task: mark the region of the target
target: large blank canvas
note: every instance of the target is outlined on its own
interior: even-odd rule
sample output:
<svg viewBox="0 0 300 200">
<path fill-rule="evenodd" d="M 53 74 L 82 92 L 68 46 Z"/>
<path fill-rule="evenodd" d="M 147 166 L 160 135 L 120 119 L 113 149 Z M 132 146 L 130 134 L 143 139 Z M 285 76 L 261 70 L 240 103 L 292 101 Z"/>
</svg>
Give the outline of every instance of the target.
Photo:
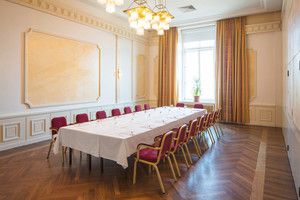
<svg viewBox="0 0 300 200">
<path fill-rule="evenodd" d="M 35 31 L 29 31 L 26 35 L 25 54 L 26 61 L 25 80 L 25 102 L 31 107 L 39 107 L 63 104 L 67 104 L 89 102 L 96 101 L 100 95 L 100 50 L 97 45 L 74 40 L 47 34 Z"/>
</svg>

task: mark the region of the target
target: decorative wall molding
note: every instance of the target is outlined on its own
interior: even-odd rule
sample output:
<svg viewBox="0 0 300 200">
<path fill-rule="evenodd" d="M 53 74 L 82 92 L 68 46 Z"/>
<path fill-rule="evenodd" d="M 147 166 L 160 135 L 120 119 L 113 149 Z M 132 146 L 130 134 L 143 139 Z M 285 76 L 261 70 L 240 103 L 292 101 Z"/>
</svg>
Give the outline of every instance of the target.
<svg viewBox="0 0 300 200">
<path fill-rule="evenodd" d="M 97 44 L 82 41 L 37 30 L 30 28 L 25 34 L 25 103 L 31 108 L 47 107 L 52 106 L 76 104 L 89 103 L 96 103 L 100 97 L 100 76 L 100 62 L 101 50 Z M 66 88 L 61 86 L 66 84 L 77 85 L 77 87 Z M 49 58 L 56 61 L 49 64 Z M 81 93 L 84 95 L 78 96 L 77 94 Z M 91 80 L 88 82 L 85 80 L 87 79 Z"/>
<path fill-rule="evenodd" d="M 44 12 L 60 17 L 66 19 L 82 24 L 101 30 L 117 35 L 144 43 L 144 44 L 148 44 L 148 39 L 137 35 L 132 31 L 130 29 L 126 29 L 110 23 L 102 19 L 79 10 L 69 7 L 60 4 L 56 2 L 52 2 L 51 0 L 6 0 L 11 2 L 31 8 Z"/>
<path fill-rule="evenodd" d="M 18 118 L 10 119 L 4 119 L 0 120 L 0 148 L 1 150 L 1 146 L 5 146 L 21 142 L 25 140 L 25 119 L 21 117 L 16 117 Z"/>
<path fill-rule="evenodd" d="M 142 101 L 129 102 L 117 104 L 102 105 L 91 107 L 79 108 L 59 111 L 47 112 L 36 114 L 24 114 L 12 116 L 2 117 L 0 119 L 0 151 L 9 149 L 34 143 L 42 141 L 49 140 L 51 137 L 49 128 L 50 126 L 51 119 L 55 117 L 65 117 L 68 124 L 76 122 L 76 114 L 87 113 L 90 119 L 91 120 L 95 119 L 96 112 L 101 110 L 105 110 L 108 116 L 111 116 L 111 109 L 115 108 L 119 108 L 123 114 L 124 107 L 129 106 L 134 110 L 134 106 L 138 104 L 142 105 L 148 103 L 153 107 L 157 107 L 157 101 L 144 100 Z"/>
<path fill-rule="evenodd" d="M 279 21 L 275 21 L 277 22 L 262 23 L 260 24 L 246 25 L 246 34 L 265 33 L 264 32 L 282 31 L 281 30 L 281 22 Z"/>
<path fill-rule="evenodd" d="M 276 122 L 276 114 L 277 116 L 276 110 L 276 106 L 262 105 L 249 105 L 250 119 L 250 124 L 253 125 L 257 125 L 274 127 L 282 125 L 280 124 L 282 123 L 276 124 L 278 123 L 278 119 Z M 279 113 L 277 114 L 282 114 L 280 113 Z"/>
</svg>

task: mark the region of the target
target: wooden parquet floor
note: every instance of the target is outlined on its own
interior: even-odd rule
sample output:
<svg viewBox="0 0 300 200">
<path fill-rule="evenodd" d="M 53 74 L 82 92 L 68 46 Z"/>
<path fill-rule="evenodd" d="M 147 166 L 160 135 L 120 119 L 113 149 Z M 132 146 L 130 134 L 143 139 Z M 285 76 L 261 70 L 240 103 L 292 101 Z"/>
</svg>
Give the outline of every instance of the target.
<svg viewBox="0 0 300 200">
<path fill-rule="evenodd" d="M 297 199 L 293 180 L 286 152 L 281 129 L 254 126 L 232 125 L 222 124 L 224 135 L 204 153 L 199 160 L 192 144 L 189 146 L 194 164 L 187 170 L 181 151 L 176 156 L 182 176 L 176 183 L 172 177 L 168 162 L 161 162 L 158 166 L 162 177 L 166 192 L 162 195 L 155 171 L 149 174 L 147 166 L 139 163 L 137 171 L 137 183 L 132 185 L 133 157 L 129 157 L 129 167 L 125 170 L 119 165 L 112 161 L 104 159 L 104 174 L 100 169 L 100 159 L 92 156 L 92 170 L 88 170 L 88 160 L 85 153 L 81 159 L 78 151 L 73 151 L 73 165 L 68 164 L 68 153 L 63 167 L 61 160 L 61 154 L 54 155 L 52 152 L 48 161 L 46 158 L 49 141 L 39 143 L 6 151 L 0 153 L 0 199 L 6 200 L 15 199 L 45 199 L 60 199 L 64 200 L 73 199 L 134 199 L 138 200 L 163 199 L 183 199 L 216 200 L 223 199 L 227 200 L 234 199 L 240 200 L 247 199 Z"/>
</svg>

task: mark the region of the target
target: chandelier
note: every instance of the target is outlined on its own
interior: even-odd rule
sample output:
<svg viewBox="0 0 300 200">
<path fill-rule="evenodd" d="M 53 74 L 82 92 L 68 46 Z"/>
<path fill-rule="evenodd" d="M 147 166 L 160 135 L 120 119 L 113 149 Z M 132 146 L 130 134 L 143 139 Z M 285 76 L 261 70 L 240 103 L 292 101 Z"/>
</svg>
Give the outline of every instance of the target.
<svg viewBox="0 0 300 200">
<path fill-rule="evenodd" d="M 164 30 L 169 30 L 169 24 L 174 17 L 169 12 L 166 7 L 166 0 L 159 0 L 159 1 L 158 5 L 157 2 L 153 10 L 156 11 L 154 16 L 153 17 L 152 24 L 152 28 L 156 30 L 157 30 L 158 35 L 162 35 L 164 34 Z"/>
<path fill-rule="evenodd" d="M 115 11 L 115 5 L 119 6 L 124 4 L 124 0 L 97 0 L 98 3 L 102 4 L 106 4 L 106 11 L 109 13 L 114 13 Z"/>
<path fill-rule="evenodd" d="M 144 35 L 144 29 L 149 29 L 151 28 L 157 30 L 158 35 L 162 35 L 164 34 L 164 30 L 168 30 L 169 28 L 169 24 L 172 18 L 174 18 L 167 10 L 164 2 L 164 5 L 162 1 L 163 0 L 160 0 L 160 3 L 155 5 L 154 9 L 158 11 L 156 12 L 155 12 L 149 8 L 149 6 L 147 2 L 147 0 L 134 0 L 127 10 L 122 11 L 129 14 L 129 19 L 130 27 L 136 29 L 138 35 Z M 134 3 L 138 5 L 136 6 L 138 7 L 130 8 Z"/>
</svg>

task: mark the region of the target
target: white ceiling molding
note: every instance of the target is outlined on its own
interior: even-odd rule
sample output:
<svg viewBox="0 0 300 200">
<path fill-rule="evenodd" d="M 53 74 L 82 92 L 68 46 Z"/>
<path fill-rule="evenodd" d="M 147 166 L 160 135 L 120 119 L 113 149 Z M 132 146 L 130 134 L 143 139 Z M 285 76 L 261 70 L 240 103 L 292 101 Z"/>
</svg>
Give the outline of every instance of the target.
<svg viewBox="0 0 300 200">
<path fill-rule="evenodd" d="M 132 31 L 129 28 L 127 29 L 121 27 L 94 16 L 86 13 L 87 12 L 63 5 L 56 2 L 52 2 L 51 0 L 7 0 L 7 1 L 21 5 L 41 11 L 50 14 L 82 24 L 98 29 L 120 36 L 141 42 L 148 45 L 148 38 L 142 37 L 137 35 Z"/>
<path fill-rule="evenodd" d="M 275 22 L 272 22 L 259 24 L 247 25 L 246 26 L 246 34 L 265 33 L 264 32 L 282 31 L 281 30 L 281 22 L 279 21 Z"/>
</svg>

